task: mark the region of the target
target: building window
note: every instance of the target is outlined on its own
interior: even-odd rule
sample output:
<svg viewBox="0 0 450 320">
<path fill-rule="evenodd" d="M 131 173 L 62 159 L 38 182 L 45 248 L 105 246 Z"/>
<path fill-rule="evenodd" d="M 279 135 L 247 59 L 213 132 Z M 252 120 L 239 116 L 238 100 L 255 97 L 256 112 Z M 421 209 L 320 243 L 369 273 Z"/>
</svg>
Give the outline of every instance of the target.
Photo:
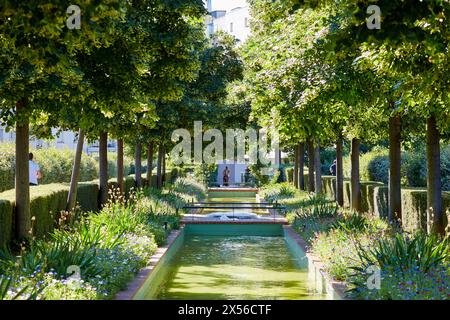
<svg viewBox="0 0 450 320">
<path fill-rule="evenodd" d="M 230 25 L 230 32 L 233 32 L 233 22 L 231 22 Z"/>
<path fill-rule="evenodd" d="M 249 27 L 249 22 L 247 16 L 245 19 L 245 27 Z"/>
</svg>

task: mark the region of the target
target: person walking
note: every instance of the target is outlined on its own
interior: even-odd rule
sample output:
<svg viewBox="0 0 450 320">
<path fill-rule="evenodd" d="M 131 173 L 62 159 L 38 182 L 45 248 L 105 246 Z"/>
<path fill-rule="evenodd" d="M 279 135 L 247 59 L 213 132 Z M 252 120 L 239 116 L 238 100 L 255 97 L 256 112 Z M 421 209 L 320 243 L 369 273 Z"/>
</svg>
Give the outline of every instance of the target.
<svg viewBox="0 0 450 320">
<path fill-rule="evenodd" d="M 29 153 L 29 182 L 30 186 L 37 186 L 38 184 L 38 179 L 40 179 L 43 177 L 42 176 L 39 165 L 35 162 L 33 160 L 33 153 Z"/>
<path fill-rule="evenodd" d="M 330 171 L 331 175 L 336 176 L 337 171 L 336 168 L 337 164 L 337 160 L 336 159 L 332 162 L 334 163 L 330 166 Z"/>
</svg>

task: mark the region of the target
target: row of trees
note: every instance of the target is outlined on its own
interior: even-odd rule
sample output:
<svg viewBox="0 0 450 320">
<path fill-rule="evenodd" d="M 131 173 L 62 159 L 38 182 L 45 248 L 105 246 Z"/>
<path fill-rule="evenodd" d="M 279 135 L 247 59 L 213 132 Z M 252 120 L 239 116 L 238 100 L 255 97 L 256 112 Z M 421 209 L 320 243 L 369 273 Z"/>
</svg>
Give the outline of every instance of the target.
<svg viewBox="0 0 450 320">
<path fill-rule="evenodd" d="M 78 131 L 78 142 L 67 204 L 68 211 L 74 208 L 83 144 L 85 140 L 99 140 L 100 203 L 106 203 L 108 194 L 107 147 L 108 139 L 118 139 L 118 184 L 122 191 L 124 178 L 123 163 L 124 144 L 130 144 L 135 151 L 137 188 L 141 186 L 141 160 L 143 146 L 147 152 L 147 174 L 151 175 L 154 153 L 158 152 L 157 187 L 161 187 L 167 151 L 170 146 L 172 129 L 183 127 L 188 128 L 193 115 L 203 114 L 205 120 L 218 119 L 228 83 L 242 76 L 242 67 L 237 55 L 233 53 L 234 41 L 222 35 L 207 40 L 204 30 L 205 9 L 202 0 L 165 0 L 99 1 L 87 0 L 81 3 L 80 29 L 69 29 L 66 25 L 66 9 L 71 5 L 70 1 L 58 0 L 33 2 L 1 0 L 0 12 L 0 121 L 16 131 L 16 207 L 17 235 L 19 239 L 29 238 L 31 226 L 28 158 L 30 125 L 38 135 L 48 135 L 52 127 Z"/>
<path fill-rule="evenodd" d="M 343 181 L 342 146 L 344 139 L 351 142 L 351 207 L 361 211 L 359 172 L 359 151 L 361 142 L 373 143 L 388 138 L 390 151 L 389 190 L 389 220 L 402 221 L 400 176 L 401 142 L 426 138 L 428 169 L 428 203 L 433 232 L 443 233 L 445 228 L 445 215 L 442 208 L 439 149 L 440 141 L 450 138 L 449 54 L 449 25 L 450 3 L 438 0 L 418 2 L 383 0 L 375 1 L 381 10 L 381 29 L 369 29 L 367 9 L 372 1 L 357 0 L 329 1 L 302 1 L 294 0 L 278 1 L 252 0 L 253 34 L 242 50 L 246 68 L 244 81 L 255 117 L 262 124 L 275 121 L 283 143 L 295 150 L 295 182 L 304 188 L 302 158 L 308 149 L 309 167 L 308 190 L 321 193 L 319 146 L 335 144 L 337 159 L 337 202 L 343 205 Z"/>
</svg>

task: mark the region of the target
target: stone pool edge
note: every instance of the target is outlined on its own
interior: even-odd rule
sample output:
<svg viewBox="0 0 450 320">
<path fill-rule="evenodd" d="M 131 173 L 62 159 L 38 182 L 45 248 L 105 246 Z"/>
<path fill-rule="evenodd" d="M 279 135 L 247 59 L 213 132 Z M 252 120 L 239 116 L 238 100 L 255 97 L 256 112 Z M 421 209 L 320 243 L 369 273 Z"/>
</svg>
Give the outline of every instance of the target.
<svg viewBox="0 0 450 320">
<path fill-rule="evenodd" d="M 347 289 L 347 286 L 345 282 L 334 280 L 325 270 L 324 265 L 320 258 L 319 258 L 311 252 L 307 243 L 299 234 L 294 231 L 290 225 L 282 225 L 284 230 L 296 243 L 304 252 L 307 258 L 310 267 L 314 268 L 314 271 L 309 268 L 308 272 L 314 272 L 315 275 L 320 275 L 324 281 L 327 287 L 327 295 L 330 288 L 333 294 L 334 292 L 340 300 L 351 300 L 346 297 L 345 293 Z"/>
<path fill-rule="evenodd" d="M 114 300 L 132 300 L 146 281 L 155 268 L 171 247 L 174 242 L 183 231 L 184 226 L 182 226 L 177 230 L 173 230 L 170 234 L 167 239 L 167 243 L 163 246 L 158 248 L 154 254 L 151 257 L 147 266 L 140 270 L 131 282 L 128 284 L 126 289 L 119 292 L 115 296 Z"/>
<path fill-rule="evenodd" d="M 345 296 L 345 292 L 348 286 L 344 282 L 335 280 L 326 272 L 322 261 L 310 251 L 306 241 L 288 225 L 282 225 L 284 232 L 289 235 L 304 252 L 308 260 L 309 268 L 308 272 L 314 272 L 315 276 L 319 276 L 324 280 L 321 282 L 327 286 L 327 293 L 335 294 L 339 300 L 350 300 Z M 149 264 L 138 272 L 134 279 L 128 284 L 126 289 L 117 293 L 114 300 L 132 300 L 145 283 L 150 275 L 161 260 L 169 250 L 177 238 L 181 235 L 184 230 L 184 226 L 182 226 L 177 230 L 173 230 L 168 237 L 167 242 L 164 246 L 158 248 L 149 260 Z"/>
</svg>

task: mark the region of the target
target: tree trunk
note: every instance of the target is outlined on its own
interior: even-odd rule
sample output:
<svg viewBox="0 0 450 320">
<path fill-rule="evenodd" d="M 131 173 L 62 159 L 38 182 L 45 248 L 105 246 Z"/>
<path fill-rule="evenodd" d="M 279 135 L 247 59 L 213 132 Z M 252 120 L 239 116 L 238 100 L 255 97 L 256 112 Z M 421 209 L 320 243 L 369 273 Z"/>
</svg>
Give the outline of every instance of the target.
<svg viewBox="0 0 450 320">
<path fill-rule="evenodd" d="M 137 189 L 142 188 L 142 160 L 141 162 L 142 154 L 142 146 L 140 142 L 137 142 L 135 146 L 135 175 L 136 187 L 139 188 Z"/>
<path fill-rule="evenodd" d="M 161 182 L 162 180 L 161 186 L 165 186 L 164 185 L 166 181 L 166 156 L 165 151 L 166 151 L 164 147 L 163 146 L 162 159 L 162 169 Z"/>
<path fill-rule="evenodd" d="M 152 187 L 152 175 L 153 157 L 153 142 L 149 142 L 147 146 L 147 178 L 148 186 L 151 187 Z"/>
<path fill-rule="evenodd" d="M 108 200 L 108 169 L 107 150 L 108 136 L 107 132 L 103 132 L 100 134 L 99 145 L 99 172 L 100 180 L 99 178 L 100 190 L 99 194 L 100 200 L 100 208 L 106 204 Z"/>
<path fill-rule="evenodd" d="M 432 116 L 427 119 L 427 206 L 429 209 L 427 210 L 428 220 L 428 232 L 444 235 L 445 231 L 445 221 L 444 213 L 442 209 L 442 192 L 440 166 L 440 144 L 439 146 L 440 135 L 437 129 L 436 120 L 435 116 Z"/>
<path fill-rule="evenodd" d="M 359 165 L 360 143 L 359 139 L 353 138 L 351 144 L 351 208 L 357 212 L 361 212 L 361 193 L 360 186 Z"/>
<path fill-rule="evenodd" d="M 81 162 L 83 148 L 84 140 L 84 132 L 80 127 L 78 134 L 78 138 L 76 150 L 74 160 L 70 184 L 69 192 L 67 200 L 66 210 L 70 212 L 75 208 L 76 204 L 77 194 L 77 190 L 79 178 Z"/>
<path fill-rule="evenodd" d="M 158 147 L 158 151 L 157 170 L 157 188 L 160 189 L 161 189 L 162 185 L 162 162 L 163 146 L 160 144 Z"/>
<path fill-rule="evenodd" d="M 16 224 L 17 237 L 19 240 L 28 239 L 32 236 L 31 231 L 30 195 L 29 178 L 29 121 L 28 117 L 23 117 L 21 122 L 16 122 L 16 130 L 15 153 L 16 157 L 15 166 L 15 184 L 16 216 Z M 23 114 L 26 107 L 25 101 L 19 101 L 16 105 L 16 113 L 18 118 L 21 118 L 21 114 Z"/>
<path fill-rule="evenodd" d="M 118 139 L 117 142 L 117 181 L 119 189 L 121 196 L 124 196 L 124 148 L 124 144 L 123 139 Z"/>
<path fill-rule="evenodd" d="M 299 155 L 298 159 L 299 173 L 299 178 L 298 176 L 299 182 L 299 187 L 301 190 L 305 190 L 304 168 L 304 161 L 305 145 L 304 143 L 300 143 L 299 146 Z"/>
<path fill-rule="evenodd" d="M 399 115 L 389 118 L 389 166 L 390 164 L 389 173 L 389 184 L 388 207 L 388 217 L 390 222 L 397 222 L 401 225 L 402 212 L 401 209 L 401 119 Z"/>
<path fill-rule="evenodd" d="M 299 172 L 299 145 L 296 145 L 294 149 L 294 164 L 293 179 L 293 183 L 296 189 L 300 185 L 298 184 Z"/>
<path fill-rule="evenodd" d="M 309 139 L 308 142 L 308 192 L 313 192 L 315 191 L 315 187 L 314 180 L 315 179 L 314 174 L 314 144 L 312 139 Z"/>
<path fill-rule="evenodd" d="M 336 148 L 336 199 L 337 203 L 341 206 L 343 206 L 344 202 L 343 191 L 343 158 L 342 154 L 343 142 L 342 138 L 337 139 Z"/>
<path fill-rule="evenodd" d="M 322 193 L 321 167 L 320 154 L 320 141 L 318 138 L 317 143 L 317 145 L 315 149 L 314 159 L 315 175 L 315 191 L 316 195 L 318 195 Z"/>
</svg>

